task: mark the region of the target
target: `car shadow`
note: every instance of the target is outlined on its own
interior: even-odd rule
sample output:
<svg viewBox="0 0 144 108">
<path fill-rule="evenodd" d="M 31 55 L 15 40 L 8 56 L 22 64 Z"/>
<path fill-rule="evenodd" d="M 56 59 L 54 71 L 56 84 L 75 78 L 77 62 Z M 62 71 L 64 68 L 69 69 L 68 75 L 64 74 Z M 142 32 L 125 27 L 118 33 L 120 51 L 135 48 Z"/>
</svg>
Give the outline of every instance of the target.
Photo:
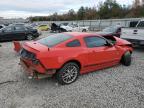
<svg viewBox="0 0 144 108">
<path fill-rule="evenodd" d="M 135 46 L 134 49 L 134 51 L 140 52 L 144 52 L 144 46 Z"/>
</svg>

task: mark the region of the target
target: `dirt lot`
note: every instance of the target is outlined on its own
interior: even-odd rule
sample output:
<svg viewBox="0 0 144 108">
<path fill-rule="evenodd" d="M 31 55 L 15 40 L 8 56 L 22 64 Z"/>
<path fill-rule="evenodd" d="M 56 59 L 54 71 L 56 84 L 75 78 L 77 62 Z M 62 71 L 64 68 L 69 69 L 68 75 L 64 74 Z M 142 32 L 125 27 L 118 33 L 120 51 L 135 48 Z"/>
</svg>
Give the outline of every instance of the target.
<svg viewBox="0 0 144 108">
<path fill-rule="evenodd" d="M 19 62 L 19 57 L 13 50 L 13 45 L 10 41 L 5 43 L 0 43 L 3 47 L 0 47 L 0 108 L 49 108 L 47 107 L 54 108 L 68 108 L 66 107 L 75 108 L 86 108 L 90 107 L 101 108 L 144 108 L 144 48 L 136 48 L 133 54 L 133 61 L 131 67 L 126 67 L 122 65 L 118 65 L 118 66 L 102 70 L 84 75 L 80 76 L 78 80 L 74 83 L 70 85 L 62 86 L 57 84 L 55 80 L 50 78 L 41 80 L 28 80 L 27 78 L 18 64 Z"/>
</svg>

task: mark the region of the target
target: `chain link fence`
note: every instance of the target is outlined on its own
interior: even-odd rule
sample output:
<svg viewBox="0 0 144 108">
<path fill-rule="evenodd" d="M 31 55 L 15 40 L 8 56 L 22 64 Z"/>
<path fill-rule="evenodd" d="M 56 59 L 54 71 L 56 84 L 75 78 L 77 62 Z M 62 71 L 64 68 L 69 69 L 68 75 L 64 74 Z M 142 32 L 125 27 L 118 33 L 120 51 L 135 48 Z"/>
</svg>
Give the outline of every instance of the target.
<svg viewBox="0 0 144 108">
<path fill-rule="evenodd" d="M 124 19 L 114 19 L 100 20 L 84 20 L 70 21 L 47 21 L 35 22 L 33 23 L 42 24 L 49 24 L 50 25 L 52 23 L 60 24 L 61 23 L 75 23 L 81 26 L 89 26 L 90 30 L 91 31 L 95 31 L 100 30 L 106 27 L 116 25 L 121 25 L 123 27 L 128 27 L 128 26 L 131 20 L 132 21 L 137 21 L 143 19 L 141 18 L 128 18 Z"/>
</svg>

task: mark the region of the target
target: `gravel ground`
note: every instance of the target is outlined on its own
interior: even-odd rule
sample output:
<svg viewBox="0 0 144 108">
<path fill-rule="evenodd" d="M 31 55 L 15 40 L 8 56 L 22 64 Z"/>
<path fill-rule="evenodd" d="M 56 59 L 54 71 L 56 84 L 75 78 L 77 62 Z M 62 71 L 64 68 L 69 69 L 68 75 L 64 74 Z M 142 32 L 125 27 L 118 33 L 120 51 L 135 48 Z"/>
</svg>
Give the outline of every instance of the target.
<svg viewBox="0 0 144 108">
<path fill-rule="evenodd" d="M 28 80 L 27 78 L 18 64 L 19 62 L 19 58 L 17 54 L 13 50 L 13 45 L 10 41 L 5 43 L 0 43 L 3 47 L 0 47 L 0 108 L 57 108 L 94 108 L 92 107 L 99 108 L 144 108 L 144 48 L 136 48 L 133 54 L 133 61 L 131 66 L 127 67 L 120 65 L 110 68 L 98 71 L 84 75 L 81 75 L 78 80 L 74 83 L 69 85 L 63 86 L 59 85 L 55 80 L 50 78 L 41 80 Z"/>
</svg>

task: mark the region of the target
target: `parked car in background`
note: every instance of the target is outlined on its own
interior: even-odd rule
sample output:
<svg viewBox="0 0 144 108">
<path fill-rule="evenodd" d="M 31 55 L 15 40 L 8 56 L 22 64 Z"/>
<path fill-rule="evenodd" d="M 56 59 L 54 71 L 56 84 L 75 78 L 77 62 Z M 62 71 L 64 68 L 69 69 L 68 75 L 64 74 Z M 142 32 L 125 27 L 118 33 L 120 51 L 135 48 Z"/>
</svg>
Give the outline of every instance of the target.
<svg viewBox="0 0 144 108">
<path fill-rule="evenodd" d="M 35 28 L 39 25 L 36 23 L 31 23 L 30 26 L 34 28 Z"/>
<path fill-rule="evenodd" d="M 70 24 L 68 23 L 60 23 L 59 26 L 68 26 Z"/>
<path fill-rule="evenodd" d="M 66 24 L 61 24 L 60 27 L 64 29 L 68 32 L 85 32 L 89 31 L 89 27 L 87 26 L 81 26 L 77 24 L 71 23 L 73 24 L 64 23 Z"/>
<path fill-rule="evenodd" d="M 82 74 L 89 73 L 89 72 L 109 67 L 113 66 L 120 63 L 120 62 L 124 65 L 129 66 L 131 63 L 132 46 L 131 43 L 125 40 L 112 36 L 103 37 L 96 34 L 90 33 L 68 32 L 67 33 L 63 33 L 55 34 L 39 40 L 31 42 L 27 42 L 23 44 L 22 49 L 20 53 L 21 58 L 20 56 L 21 65 L 27 73 L 29 77 L 30 78 L 34 78 L 39 79 L 45 77 L 52 77 L 54 74 L 60 84 L 69 84 L 75 81 L 81 73 Z"/>
<path fill-rule="evenodd" d="M 32 28 L 28 26 L 18 25 L 12 25 L 8 26 L 0 30 L 0 41 L 6 41 L 21 40 L 25 40 L 23 39 L 31 40 L 36 38 L 40 35 L 39 34 L 37 30 Z"/>
<path fill-rule="evenodd" d="M 121 31 L 122 27 L 118 25 L 117 26 L 113 26 L 107 27 L 101 31 L 96 33 L 99 34 L 103 36 L 113 36 L 120 37 L 121 33 Z"/>
<path fill-rule="evenodd" d="M 48 31 L 49 30 L 49 26 L 47 25 L 39 25 L 37 28 L 38 30 L 43 31 Z"/>
<path fill-rule="evenodd" d="M 144 46 L 144 18 L 143 20 L 137 21 L 131 21 L 129 25 L 129 27 L 125 28 L 122 29 L 122 31 L 121 38 L 125 39 L 131 42 L 135 45 L 139 45 Z"/>
<path fill-rule="evenodd" d="M 12 23 L 14 24 L 10 24 L 9 26 L 25 26 L 25 23 Z"/>
<path fill-rule="evenodd" d="M 67 32 L 67 30 L 66 30 L 59 25 L 55 24 L 57 23 L 52 23 L 51 26 L 51 32 L 61 33 L 62 32 Z"/>
</svg>

